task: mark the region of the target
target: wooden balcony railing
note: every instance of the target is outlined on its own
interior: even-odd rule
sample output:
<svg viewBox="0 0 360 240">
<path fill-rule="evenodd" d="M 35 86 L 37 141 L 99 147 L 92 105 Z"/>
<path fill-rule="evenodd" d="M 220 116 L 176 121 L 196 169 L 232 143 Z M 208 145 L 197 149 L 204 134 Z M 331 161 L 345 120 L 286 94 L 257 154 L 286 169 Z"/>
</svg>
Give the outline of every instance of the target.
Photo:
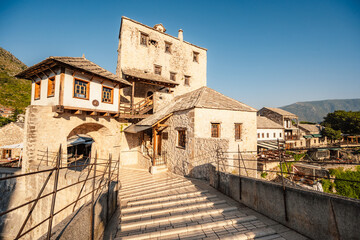
<svg viewBox="0 0 360 240">
<path fill-rule="evenodd" d="M 293 135 L 289 136 L 285 136 L 285 140 L 299 140 L 300 139 L 298 135 Z"/>
<path fill-rule="evenodd" d="M 139 115 L 145 114 L 149 112 L 149 111 L 153 109 L 153 96 L 150 96 L 146 98 L 137 103 L 132 106 L 130 105 L 132 104 L 124 104 L 120 105 L 119 110 L 120 114 L 124 114 Z"/>
</svg>

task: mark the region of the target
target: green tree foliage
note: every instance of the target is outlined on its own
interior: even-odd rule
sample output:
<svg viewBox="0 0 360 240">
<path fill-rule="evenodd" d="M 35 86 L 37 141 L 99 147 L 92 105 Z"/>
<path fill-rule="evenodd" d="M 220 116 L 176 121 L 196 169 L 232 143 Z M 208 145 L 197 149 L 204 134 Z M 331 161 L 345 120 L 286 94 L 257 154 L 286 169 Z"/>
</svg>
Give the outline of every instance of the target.
<svg viewBox="0 0 360 240">
<path fill-rule="evenodd" d="M 323 126 L 331 128 L 335 130 L 339 130 L 343 133 L 348 134 L 360 134 L 360 111 L 355 111 L 357 112 L 339 110 L 332 113 L 327 114 L 327 115 L 322 123 Z"/>
<path fill-rule="evenodd" d="M 322 129 L 321 134 L 332 140 L 340 140 L 342 138 L 341 133 L 341 131 L 339 130 L 335 130 L 330 127 L 324 127 L 326 128 Z"/>
<path fill-rule="evenodd" d="M 334 189 L 336 190 L 336 194 L 352 198 L 360 199 L 360 168 L 359 165 L 355 171 L 349 170 L 344 171 L 343 168 L 331 169 L 330 168 L 329 172 L 332 177 L 335 177 L 335 181 L 331 182 L 330 180 L 326 179 L 322 179 L 322 184 L 324 191 L 330 193 L 334 193 Z M 343 181 L 339 179 L 347 180 L 351 180 L 349 181 Z M 350 182 L 350 181 L 354 181 L 355 182 Z"/>
</svg>

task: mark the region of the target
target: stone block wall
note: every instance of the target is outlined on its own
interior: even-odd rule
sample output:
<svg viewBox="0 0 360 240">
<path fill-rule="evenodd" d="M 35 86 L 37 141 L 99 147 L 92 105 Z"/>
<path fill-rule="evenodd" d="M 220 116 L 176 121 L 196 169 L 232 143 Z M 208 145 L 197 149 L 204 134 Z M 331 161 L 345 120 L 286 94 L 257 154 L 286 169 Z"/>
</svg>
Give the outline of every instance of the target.
<svg viewBox="0 0 360 240">
<path fill-rule="evenodd" d="M 312 239 L 358 239 L 360 232 L 358 225 L 360 221 L 360 201 L 358 200 L 310 190 L 291 187 L 287 186 L 285 196 L 281 184 L 275 183 L 254 178 L 245 177 L 241 177 L 241 186 L 239 176 L 216 171 L 216 166 L 209 166 L 210 172 L 210 185 L 218 189 L 235 200 L 287 226 Z M 285 210 L 284 199 L 285 197 L 288 220 L 285 219 Z"/>
</svg>

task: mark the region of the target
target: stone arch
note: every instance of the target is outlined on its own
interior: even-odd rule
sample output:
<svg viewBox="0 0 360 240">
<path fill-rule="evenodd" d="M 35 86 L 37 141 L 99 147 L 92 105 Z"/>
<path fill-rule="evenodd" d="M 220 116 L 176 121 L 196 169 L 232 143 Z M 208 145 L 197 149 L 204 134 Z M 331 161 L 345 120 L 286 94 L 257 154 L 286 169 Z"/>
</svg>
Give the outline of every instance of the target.
<svg viewBox="0 0 360 240">
<path fill-rule="evenodd" d="M 67 140 L 68 139 L 73 136 L 81 134 L 90 136 L 94 141 L 92 145 L 92 155 L 93 157 L 96 151 L 98 155 L 98 158 L 104 159 L 108 159 L 110 153 L 114 154 L 114 147 L 117 145 L 115 141 L 116 140 L 113 135 L 110 129 L 103 125 L 98 123 L 84 123 L 77 126 L 71 130 L 67 136 Z"/>
</svg>

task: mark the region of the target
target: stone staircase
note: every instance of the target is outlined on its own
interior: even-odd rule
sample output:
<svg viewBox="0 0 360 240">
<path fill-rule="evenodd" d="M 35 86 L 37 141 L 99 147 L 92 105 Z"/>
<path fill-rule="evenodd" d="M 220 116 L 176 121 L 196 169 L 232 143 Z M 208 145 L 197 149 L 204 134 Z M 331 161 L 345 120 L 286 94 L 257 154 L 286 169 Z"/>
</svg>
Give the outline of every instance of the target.
<svg viewBox="0 0 360 240">
<path fill-rule="evenodd" d="M 144 170 L 122 168 L 120 172 L 121 188 L 119 195 L 121 202 L 121 210 L 118 228 L 115 239 L 226 239 L 284 239 L 274 230 L 263 223 L 254 216 L 243 213 L 235 206 L 230 205 L 226 200 L 220 198 L 215 194 L 200 188 L 189 179 L 169 173 L 164 173 L 153 175 Z"/>
</svg>

